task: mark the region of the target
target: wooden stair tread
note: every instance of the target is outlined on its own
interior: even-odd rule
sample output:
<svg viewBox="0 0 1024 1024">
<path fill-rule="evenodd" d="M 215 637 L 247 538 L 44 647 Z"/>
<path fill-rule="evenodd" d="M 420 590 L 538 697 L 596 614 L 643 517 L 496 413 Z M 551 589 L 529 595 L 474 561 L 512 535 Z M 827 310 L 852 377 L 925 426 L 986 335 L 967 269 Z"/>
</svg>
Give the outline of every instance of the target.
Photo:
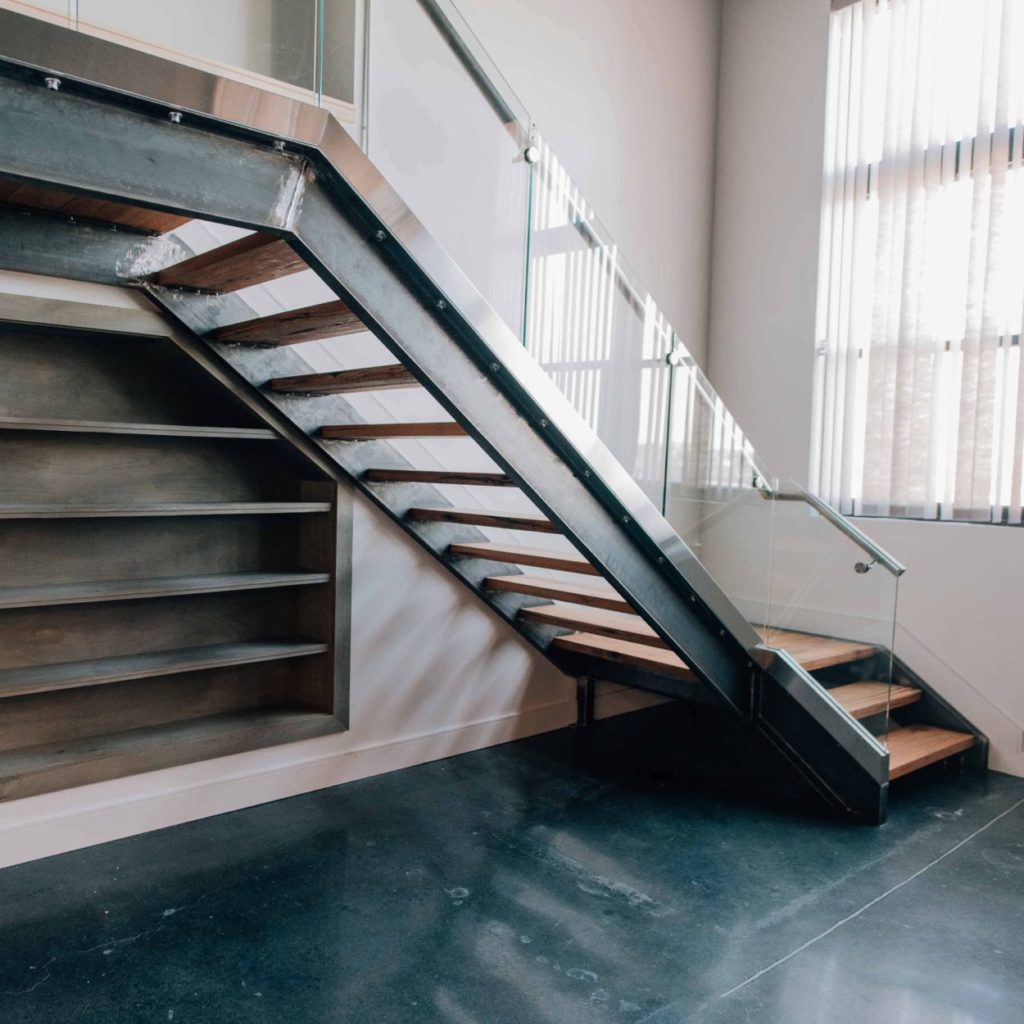
<svg viewBox="0 0 1024 1024">
<path fill-rule="evenodd" d="M 218 342 L 287 345 L 362 332 L 367 329 L 353 311 L 342 300 L 333 300 L 328 302 L 296 310 L 290 310 L 222 327 L 212 332 L 211 337 Z"/>
<path fill-rule="evenodd" d="M 867 681 L 841 685 L 829 689 L 829 694 L 854 718 L 865 718 L 885 712 L 887 708 L 892 709 L 903 707 L 922 699 L 922 691 L 914 687 L 899 685 L 892 685 L 876 681 Z"/>
<path fill-rule="evenodd" d="M 520 618 L 561 628 L 570 629 L 621 639 L 642 645 L 665 648 L 664 643 L 653 629 L 637 615 L 614 611 L 599 607 L 587 607 L 570 604 L 552 604 L 524 608 L 519 611 Z"/>
<path fill-rule="evenodd" d="M 396 363 L 381 366 L 329 372 L 308 374 L 275 379 L 268 382 L 271 390 L 278 393 L 305 394 L 337 394 L 418 386 L 418 381 L 404 365 Z"/>
<path fill-rule="evenodd" d="M 152 278 L 153 283 L 166 287 L 186 288 L 215 293 L 228 293 L 289 275 L 305 269 L 307 265 L 286 240 L 271 235 L 255 233 L 197 255 L 156 273 Z"/>
<path fill-rule="evenodd" d="M 40 504 L 0 504 L 0 519 L 45 519 L 131 517 L 282 514 L 302 514 L 328 512 L 331 506 L 326 502 L 160 502 L 156 503 L 100 504 L 78 505 L 54 503 Z"/>
<path fill-rule="evenodd" d="M 448 507 L 430 508 L 410 508 L 406 516 L 413 521 L 430 522 L 449 522 L 538 532 L 557 533 L 557 527 L 547 519 L 535 513 L 517 512 L 491 512 L 483 510 Z"/>
<path fill-rule="evenodd" d="M 824 668 L 867 658 L 877 653 L 877 645 L 786 630 L 767 630 L 761 626 L 757 631 L 771 646 L 783 649 L 793 656 L 807 671 L 811 672 Z"/>
<path fill-rule="evenodd" d="M 262 707 L 236 712 L 228 712 L 121 731 L 78 740 L 49 743 L 0 752 L 0 800 L 17 799 L 46 791 L 91 783 L 119 776 L 169 767 L 265 746 L 311 738 L 342 731 L 343 725 L 332 715 L 303 708 Z"/>
<path fill-rule="evenodd" d="M 447 552 L 451 555 L 477 558 L 514 565 L 526 565 L 553 569 L 594 576 L 600 575 L 597 569 L 582 556 L 575 552 L 569 553 L 553 551 L 547 549 L 488 542 L 460 543 L 450 545 Z"/>
<path fill-rule="evenodd" d="M 564 582 L 554 578 L 524 574 L 486 577 L 483 585 L 491 590 L 524 594 L 617 611 L 632 612 L 632 607 L 611 587 L 604 583 Z"/>
<path fill-rule="evenodd" d="M 975 743 L 976 737 L 972 734 L 959 732 L 924 724 L 911 724 L 890 732 L 879 739 L 889 749 L 889 779 L 895 779 L 931 764 L 967 750 Z"/>
<path fill-rule="evenodd" d="M 303 640 L 267 640 L 238 642 L 133 654 L 74 662 L 66 662 L 0 670 L 0 697 L 6 697 L 108 684 L 123 681 L 320 654 L 328 650 L 327 644 Z"/>
<path fill-rule="evenodd" d="M 12 430 L 129 435 L 164 436 L 182 438 L 277 440 L 279 436 L 273 430 L 262 428 L 203 426 L 106 421 L 92 421 L 0 416 L 0 429 Z"/>
<path fill-rule="evenodd" d="M 455 421 L 446 422 L 436 422 L 326 425 L 319 429 L 319 436 L 326 440 L 361 440 L 396 437 L 465 437 L 467 432 Z"/>
<path fill-rule="evenodd" d="M 13 181 L 0 181 L 0 201 L 15 206 L 47 211 L 57 214 L 123 226 L 146 232 L 161 234 L 181 226 L 189 221 L 189 217 L 102 199 L 62 189 Z"/>
<path fill-rule="evenodd" d="M 4 609 L 143 599 L 323 584 L 330 580 L 330 574 L 319 572 L 266 572 L 251 571 L 219 574 L 61 583 L 30 586 L 0 587 L 0 609 Z"/>
<path fill-rule="evenodd" d="M 456 484 L 466 486 L 481 486 L 512 487 L 517 486 L 506 474 L 494 472 L 476 472 L 437 470 L 395 469 L 367 469 L 363 475 L 366 480 L 372 482 L 417 482 L 439 484 Z"/>
<path fill-rule="evenodd" d="M 677 678 L 694 679 L 695 675 L 684 662 L 671 651 L 615 638 L 587 633 L 575 633 L 554 638 L 552 645 L 557 648 L 569 652 L 586 655 L 632 666 L 643 670 Z"/>
</svg>

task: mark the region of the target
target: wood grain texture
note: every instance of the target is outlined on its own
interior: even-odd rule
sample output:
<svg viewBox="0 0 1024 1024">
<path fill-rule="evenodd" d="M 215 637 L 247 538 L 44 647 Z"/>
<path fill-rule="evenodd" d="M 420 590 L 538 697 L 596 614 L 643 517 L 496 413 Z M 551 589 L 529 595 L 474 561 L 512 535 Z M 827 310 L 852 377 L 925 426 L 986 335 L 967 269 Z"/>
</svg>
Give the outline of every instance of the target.
<svg viewBox="0 0 1024 1024">
<path fill-rule="evenodd" d="M 921 699 L 922 691 L 916 688 L 902 685 L 890 685 L 883 682 L 868 681 L 837 686 L 829 689 L 829 695 L 835 700 L 854 718 L 866 718 L 915 703 Z"/>
<path fill-rule="evenodd" d="M 422 422 L 400 423 L 327 425 L 319 429 L 319 436 L 326 440 L 362 440 L 399 437 L 466 437 L 466 431 L 457 422 Z"/>
<path fill-rule="evenodd" d="M 106 421 L 75 420 L 8 416 L 0 416 L 0 430 L 52 433 L 79 433 L 109 435 L 134 435 L 176 438 L 249 440 L 280 440 L 279 435 L 270 429 L 260 428 L 204 426 Z"/>
<path fill-rule="evenodd" d="M 577 554 L 532 547 L 486 542 L 477 543 L 457 543 L 449 546 L 448 553 L 452 556 L 476 558 L 515 565 L 525 565 L 565 571 L 594 576 L 600 575 L 599 571 L 581 555 Z"/>
<path fill-rule="evenodd" d="M 306 269 L 306 264 L 286 240 L 270 235 L 255 233 L 196 256 L 158 272 L 151 278 L 156 284 L 167 287 L 184 288 L 213 293 L 228 293 L 280 278 Z"/>
<path fill-rule="evenodd" d="M 880 738 L 889 750 L 890 762 L 889 775 L 890 781 L 969 749 L 975 743 L 975 736 L 924 724 L 912 724 L 896 730 L 892 730 L 884 737 Z"/>
<path fill-rule="evenodd" d="M 56 790 L 229 754 L 338 732 L 343 727 L 334 716 L 301 709 L 261 708 L 112 733 L 72 742 L 36 746 L 0 754 L 0 800 L 16 799 Z"/>
<path fill-rule="evenodd" d="M 98 581 L 82 581 L 44 585 L 0 587 L 0 609 L 4 609 L 148 599 L 159 597 L 192 596 L 202 594 L 316 585 L 328 582 L 331 576 L 325 572 L 314 573 L 286 572 L 271 573 L 250 571 L 221 574 Z"/>
<path fill-rule="evenodd" d="M 534 513 L 516 512 L 491 512 L 483 510 L 448 507 L 432 508 L 412 508 L 406 513 L 410 520 L 422 522 L 447 522 L 506 528 L 506 529 L 549 533 L 558 533 L 557 527 L 547 519 Z"/>
<path fill-rule="evenodd" d="M 287 641 L 276 640 L 229 643 L 88 660 L 0 670 L 0 697 L 6 698 L 20 695 L 108 684 L 122 681 L 291 658 L 305 657 L 326 652 L 326 644 L 301 640 Z"/>
<path fill-rule="evenodd" d="M 167 517 L 190 516 L 295 514 L 310 514 L 327 512 L 331 506 L 318 502 L 156 502 L 158 503 L 67 505 L 57 503 L 41 504 L 0 504 L 0 519 L 48 519 L 156 516 Z"/>
<path fill-rule="evenodd" d="M 506 487 L 516 487 L 515 483 L 506 474 L 490 472 L 474 472 L 438 470 L 392 469 L 367 469 L 363 478 L 370 482 L 415 482 L 469 486 Z"/>
<path fill-rule="evenodd" d="M 632 606 L 606 583 L 570 583 L 548 577 L 536 576 L 525 573 L 505 576 L 492 576 L 484 579 L 484 586 L 490 590 L 523 594 L 627 613 L 633 612 Z"/>
<path fill-rule="evenodd" d="M 877 653 L 877 648 L 874 644 L 839 639 L 791 631 L 759 627 L 758 632 L 770 646 L 786 650 L 809 672 L 870 657 Z"/>
<path fill-rule="evenodd" d="M 244 343 L 274 345 L 288 345 L 363 332 L 366 328 L 353 311 L 341 299 L 296 310 L 291 310 L 219 328 L 210 334 L 214 340 L 229 343 Z"/>
<path fill-rule="evenodd" d="M 670 651 L 614 638 L 585 633 L 576 633 L 557 637 L 551 642 L 554 647 L 566 651 L 605 659 L 640 669 L 673 677 L 691 680 L 697 678 L 683 661 Z"/>
<path fill-rule="evenodd" d="M 528 621 L 541 623 L 564 629 L 570 629 L 627 640 L 632 642 L 654 647 L 665 647 L 664 643 L 650 626 L 638 616 L 600 608 L 565 604 L 554 604 L 522 608 L 519 612 L 519 617 Z"/>
<path fill-rule="evenodd" d="M 349 370 L 310 374 L 274 379 L 268 383 L 271 390 L 278 393 L 307 394 L 338 394 L 412 387 L 418 386 L 418 381 L 404 365 L 396 364 Z"/>
<path fill-rule="evenodd" d="M 162 234 L 189 222 L 189 217 L 101 199 L 47 186 L 24 184 L 13 181 L 0 181 L 0 201 L 10 205 L 48 211 L 60 215 L 120 225 L 149 233 Z"/>
</svg>

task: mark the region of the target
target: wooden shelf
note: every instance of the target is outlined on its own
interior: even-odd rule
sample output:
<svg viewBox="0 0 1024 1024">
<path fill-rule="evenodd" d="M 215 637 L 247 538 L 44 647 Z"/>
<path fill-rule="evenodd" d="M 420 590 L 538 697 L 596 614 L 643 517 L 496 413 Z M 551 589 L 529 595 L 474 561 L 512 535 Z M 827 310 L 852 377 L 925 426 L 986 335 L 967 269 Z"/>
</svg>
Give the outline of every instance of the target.
<svg viewBox="0 0 1024 1024">
<path fill-rule="evenodd" d="M 468 472 L 464 471 L 373 468 L 365 471 L 363 477 L 367 482 L 429 483 L 442 485 L 446 484 L 466 486 L 505 487 L 516 487 L 515 483 L 506 474 L 493 472 Z"/>
<path fill-rule="evenodd" d="M 891 685 L 877 681 L 867 681 L 833 687 L 829 691 L 830 696 L 835 700 L 854 718 L 861 719 L 886 712 L 887 709 L 897 709 L 919 701 L 922 697 L 922 691 L 916 688 L 902 685 Z"/>
<path fill-rule="evenodd" d="M 320 437 L 325 440 L 366 440 L 384 438 L 457 437 L 466 437 L 466 432 L 457 422 L 416 422 L 373 424 L 346 424 L 322 426 L 319 430 Z"/>
<path fill-rule="evenodd" d="M 183 438 L 279 441 L 279 436 L 272 430 L 261 428 L 246 428 L 104 421 L 91 421 L 13 417 L 0 417 L 0 430 L 154 436 Z"/>
<path fill-rule="evenodd" d="M 344 728 L 334 715 L 293 708 L 269 707 L 221 714 L 141 728 L 79 740 L 28 747 L 0 753 L 0 800 L 15 799 L 63 788 L 92 783 L 139 772 L 151 771 L 252 749 L 336 733 Z"/>
<path fill-rule="evenodd" d="M 686 664 L 668 649 L 660 649 L 615 638 L 584 633 L 558 636 L 551 642 L 554 647 L 567 652 L 599 658 L 667 676 L 692 680 L 696 677 Z"/>
<path fill-rule="evenodd" d="M 269 640 L 229 643 L 142 653 L 108 658 L 0 670 L 0 698 L 108 684 L 135 679 L 156 677 L 225 667 L 303 657 L 324 653 L 329 649 L 326 644 L 303 640 Z"/>
<path fill-rule="evenodd" d="M 894 729 L 880 739 L 888 748 L 890 757 L 889 778 L 894 779 L 967 750 L 976 743 L 974 735 L 923 724 L 915 724 L 902 728 Z"/>
<path fill-rule="evenodd" d="M 553 523 L 536 513 L 516 512 L 493 512 L 484 510 L 447 507 L 410 508 L 406 514 L 410 520 L 422 522 L 445 522 L 493 527 L 506 529 L 550 533 L 557 533 L 558 529 Z"/>
<path fill-rule="evenodd" d="M 449 545 L 448 554 L 452 556 L 477 558 L 507 564 L 540 567 L 594 576 L 600 575 L 599 571 L 582 556 L 574 552 L 569 553 L 553 550 L 488 542 L 460 543 Z"/>
<path fill-rule="evenodd" d="M 484 586 L 490 590 L 516 593 L 562 601 L 620 612 L 633 613 L 633 608 L 607 583 L 568 583 L 554 578 L 524 574 L 503 576 L 492 576 L 484 579 Z"/>
<path fill-rule="evenodd" d="M 293 274 L 306 269 L 306 264 L 284 239 L 269 235 L 256 233 L 223 245 L 164 269 L 153 276 L 153 282 L 164 287 L 193 289 L 217 294 L 228 293 Z"/>
<path fill-rule="evenodd" d="M 664 643 L 653 629 L 637 615 L 577 605 L 561 604 L 551 604 L 521 608 L 518 614 L 520 618 L 560 628 L 576 630 L 625 640 L 649 646 L 665 648 Z"/>
<path fill-rule="evenodd" d="M 0 504 L 0 519 L 60 519 L 83 518 L 235 515 L 292 514 L 322 513 L 331 510 L 328 502 L 171 502 L 156 503 L 85 505 L 59 504 Z"/>
<path fill-rule="evenodd" d="M 236 591 L 258 590 L 321 584 L 330 581 L 329 573 L 296 572 L 234 572 L 236 573 L 61 583 L 44 585 L 0 588 L 0 609 L 22 608 L 195 595 Z"/>
</svg>

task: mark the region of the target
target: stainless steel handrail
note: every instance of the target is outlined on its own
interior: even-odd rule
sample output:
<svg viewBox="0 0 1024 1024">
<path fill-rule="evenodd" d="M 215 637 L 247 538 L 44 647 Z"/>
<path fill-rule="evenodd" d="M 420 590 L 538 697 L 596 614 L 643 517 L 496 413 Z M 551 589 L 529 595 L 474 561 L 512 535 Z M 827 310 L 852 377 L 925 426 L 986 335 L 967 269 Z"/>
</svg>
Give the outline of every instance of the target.
<svg viewBox="0 0 1024 1024">
<path fill-rule="evenodd" d="M 896 577 L 900 576 L 906 571 L 906 567 L 888 553 L 850 521 L 825 501 L 810 492 L 801 489 L 797 491 L 773 491 L 765 495 L 781 501 L 800 501 L 811 507 L 872 558 L 872 564 L 880 565 Z M 871 564 L 857 563 L 857 572 L 866 572 L 871 568 Z"/>
</svg>

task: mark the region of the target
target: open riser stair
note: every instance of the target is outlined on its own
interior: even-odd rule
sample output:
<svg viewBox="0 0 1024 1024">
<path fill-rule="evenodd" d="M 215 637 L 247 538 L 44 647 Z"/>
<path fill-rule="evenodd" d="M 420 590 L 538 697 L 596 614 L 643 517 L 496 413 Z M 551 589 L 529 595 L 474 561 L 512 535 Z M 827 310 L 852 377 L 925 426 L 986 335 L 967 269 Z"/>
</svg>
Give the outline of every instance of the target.
<svg viewBox="0 0 1024 1024">
<path fill-rule="evenodd" d="M 838 806 L 877 821 L 886 813 L 884 772 L 887 755 L 890 778 L 985 746 L 919 679 L 900 678 L 900 686 L 880 689 L 877 668 L 887 654 L 872 644 L 793 630 L 758 633 L 718 600 L 715 583 L 695 583 L 601 490 L 584 457 L 508 383 L 501 361 L 476 356 L 445 299 L 425 301 L 429 283 L 324 184 L 328 176 L 304 174 L 289 224 L 248 221 L 253 233 L 194 254 L 178 240 L 139 259 L 123 279 L 149 296 L 175 342 L 83 332 L 5 327 L 0 381 L 0 531 L 17 554 L 0 578 L 0 702 L 21 714 L 17 728 L 0 729 L 0 797 L 67 785 L 75 775 L 64 752 L 75 749 L 97 778 L 139 769 L 135 746 L 207 752 L 221 728 L 226 749 L 268 739 L 259 719 L 245 716 L 286 716 L 294 733 L 317 733 L 343 727 L 333 663 L 337 623 L 334 579 L 340 480 L 362 493 L 564 672 L 715 702 L 779 730 L 798 719 L 796 705 L 781 687 L 759 705 L 751 700 L 776 648 L 796 664 L 802 694 L 820 694 L 817 684 L 832 693 L 807 745 L 815 759 L 839 736 L 875 765 L 842 793 L 841 770 L 808 761 L 805 774 Z M 92 221 L 164 235 L 187 219 L 108 199 L 11 182 L 0 196 L 55 247 L 75 248 L 77 225 L 50 217 L 89 210 Z M 243 201 L 231 214 L 213 209 L 242 195 L 234 189 L 164 181 L 158 169 L 131 185 L 153 205 L 247 224 Z M 257 315 L 237 293 L 312 269 L 336 297 Z M 366 418 L 366 396 L 379 396 L 382 410 L 393 391 L 430 398 L 441 414 Z M 295 158 L 263 146 L 245 149 L 268 183 L 296 171 Z M 466 446 L 467 463 L 457 468 L 415 461 L 429 442 Z M 370 333 L 382 343 L 375 360 L 349 361 L 343 347 Z M 14 158 L 0 169 L 46 180 L 46 165 L 29 167 Z M 309 345 L 342 355 L 337 369 L 307 357 Z M 44 272 L 7 248 L 8 269 Z M 278 741 L 291 738 L 280 717 L 264 717 Z M 110 266 L 75 275 L 109 282 Z M 799 764 L 798 729 L 784 738 Z M 129 691 L 134 718 L 120 706 Z"/>
</svg>

